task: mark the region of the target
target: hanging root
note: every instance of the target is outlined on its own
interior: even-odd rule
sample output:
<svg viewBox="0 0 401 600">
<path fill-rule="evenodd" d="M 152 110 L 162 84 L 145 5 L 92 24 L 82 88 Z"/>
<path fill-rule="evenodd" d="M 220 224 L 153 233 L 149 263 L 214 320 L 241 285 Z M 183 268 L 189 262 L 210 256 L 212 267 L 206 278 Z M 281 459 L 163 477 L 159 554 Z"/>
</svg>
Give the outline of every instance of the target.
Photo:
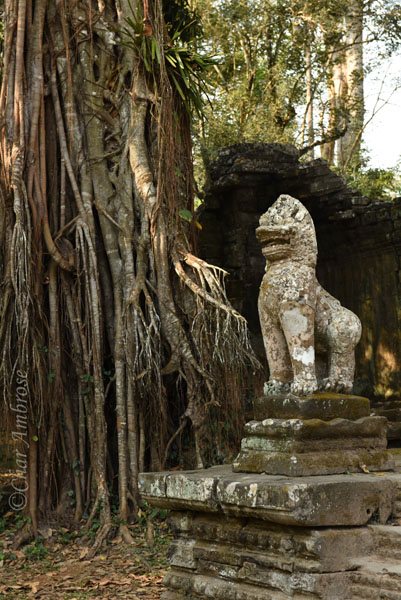
<svg viewBox="0 0 401 600">
<path fill-rule="evenodd" d="M 176 252 L 174 258 L 174 264 L 177 274 L 194 296 L 196 307 L 192 323 L 191 330 L 196 341 L 200 356 L 203 357 L 202 365 L 206 359 L 209 364 L 214 361 L 232 368 L 239 368 L 244 365 L 250 366 L 257 370 L 262 368 L 251 347 L 248 336 L 247 323 L 244 317 L 231 306 L 226 295 L 223 276 L 227 273 L 188 253 L 184 255 L 182 260 L 193 269 L 191 274 L 186 273 Z M 197 281 L 193 280 L 197 276 Z"/>
<path fill-rule="evenodd" d="M 263 370 L 250 345 L 246 320 L 230 304 L 225 293 L 224 278 L 226 272 L 205 262 L 188 253 L 179 258 L 178 252 L 173 252 L 173 260 L 176 273 L 191 295 L 183 293 L 191 305 L 188 315 L 190 319 L 188 332 L 196 361 L 195 365 L 182 365 L 181 373 L 187 384 L 187 397 L 188 403 L 179 426 L 167 443 L 164 459 L 165 463 L 172 444 L 184 429 L 188 419 L 192 422 L 194 432 L 196 461 L 198 467 L 203 465 L 201 441 L 205 434 L 205 425 L 209 418 L 210 408 L 220 414 L 231 414 L 235 405 L 241 402 L 240 396 L 249 368 L 254 372 Z M 238 414 L 241 412 L 238 405 Z"/>
</svg>

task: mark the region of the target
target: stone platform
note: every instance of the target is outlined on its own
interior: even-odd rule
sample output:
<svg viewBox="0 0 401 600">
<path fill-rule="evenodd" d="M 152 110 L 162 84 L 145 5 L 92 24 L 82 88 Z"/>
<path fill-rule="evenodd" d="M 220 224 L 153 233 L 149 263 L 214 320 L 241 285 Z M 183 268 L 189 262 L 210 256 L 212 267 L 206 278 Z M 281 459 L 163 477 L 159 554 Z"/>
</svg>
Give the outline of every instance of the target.
<svg viewBox="0 0 401 600">
<path fill-rule="evenodd" d="M 363 473 L 358 474 L 306 477 L 298 477 L 274 476 L 263 474 L 234 473 L 230 464 L 202 470 L 181 472 L 144 473 L 140 475 L 139 484 L 142 498 L 154 506 L 176 510 L 193 510 L 201 512 L 223 514 L 227 516 L 251 516 L 255 518 L 288 525 L 309 526 L 364 526 L 371 518 L 373 514 L 377 514 L 380 522 L 385 523 L 391 512 L 394 484 L 384 475 L 377 476 Z"/>
<path fill-rule="evenodd" d="M 161 600 L 283 600 L 287 599 L 358 600 L 383 598 L 401 600 L 401 544 L 401 528 L 384 524 L 390 519 L 401 518 L 401 473 L 366 473 L 297 478 L 291 477 L 236 473 L 227 465 L 199 471 L 140 474 L 141 496 L 152 505 L 171 509 L 171 522 L 174 538 L 168 552 L 171 568 L 164 580 L 166 588 Z"/>
<path fill-rule="evenodd" d="M 233 465 L 216 466 L 205 470 L 140 474 L 139 485 L 142 498 L 154 506 L 170 509 L 174 539 L 169 550 L 171 569 L 165 577 L 166 591 L 161 600 L 278 600 L 293 599 L 352 600 L 374 598 L 401 600 L 401 552 L 394 550 L 400 537 L 388 523 L 401 518 L 401 472 L 390 472 L 394 465 L 393 457 L 386 447 L 386 417 L 372 416 L 367 398 L 337 394 L 316 394 L 302 398 L 291 396 L 264 396 L 254 401 L 254 421 L 247 423 L 240 453 Z M 382 589 L 387 562 L 392 569 Z"/>
</svg>

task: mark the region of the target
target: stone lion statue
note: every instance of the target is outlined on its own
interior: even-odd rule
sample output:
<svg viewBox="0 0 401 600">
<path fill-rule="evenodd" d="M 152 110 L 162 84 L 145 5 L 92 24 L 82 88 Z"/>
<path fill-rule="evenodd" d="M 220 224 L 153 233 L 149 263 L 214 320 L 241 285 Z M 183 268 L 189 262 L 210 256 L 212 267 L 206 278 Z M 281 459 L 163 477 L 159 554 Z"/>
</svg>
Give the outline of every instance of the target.
<svg viewBox="0 0 401 600">
<path fill-rule="evenodd" d="M 301 396 L 320 390 L 348 393 L 352 391 L 355 364 L 354 349 L 361 336 L 361 325 L 357 316 L 345 308 L 320 285 L 316 277 L 317 245 L 314 224 L 308 211 L 296 198 L 282 194 L 260 219 L 260 225 L 256 230 L 256 235 L 262 246 L 262 252 L 267 262 L 266 272 L 261 283 L 258 305 L 261 326 L 270 372 L 270 379 L 265 385 L 265 393 L 284 393 L 288 391 Z M 319 362 L 320 368 L 316 368 L 315 350 L 324 360 Z"/>
</svg>

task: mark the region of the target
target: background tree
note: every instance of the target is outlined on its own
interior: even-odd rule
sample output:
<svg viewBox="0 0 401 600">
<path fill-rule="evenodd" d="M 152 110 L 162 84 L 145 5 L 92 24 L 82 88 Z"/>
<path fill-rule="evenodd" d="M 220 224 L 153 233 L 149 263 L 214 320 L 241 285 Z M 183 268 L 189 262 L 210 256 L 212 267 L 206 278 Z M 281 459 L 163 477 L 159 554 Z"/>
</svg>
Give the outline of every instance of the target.
<svg viewBox="0 0 401 600">
<path fill-rule="evenodd" d="M 194 467 L 216 458 L 207 453 L 209 447 L 224 449 L 223 435 L 216 425 L 239 402 L 243 364 L 256 364 L 248 345 L 246 323 L 226 302 L 222 271 L 203 262 L 192 253 L 194 236 L 191 150 L 189 109 L 200 110 L 200 89 L 209 61 L 194 50 L 196 19 L 184 0 L 140 2 L 131 6 L 128 0 L 62 0 L 48 4 L 47 0 L 6 0 L 3 78 L 0 99 L 1 281 L 0 374 L 5 406 L 15 401 L 23 379 L 29 392 L 29 435 L 18 440 L 29 448 L 28 509 L 33 525 L 23 533 L 28 536 L 36 532 L 37 518 L 46 518 L 53 509 L 65 515 L 73 499 L 76 520 L 89 511 L 88 527 L 96 516 L 102 524 L 94 552 L 111 528 L 110 494 L 118 491 L 120 528 L 125 539 L 131 541 L 126 519 L 137 506 L 137 477 L 140 470 L 163 468 L 174 450 L 177 463 L 182 436 L 193 437 Z"/>
<path fill-rule="evenodd" d="M 361 140 L 366 122 L 364 111 L 363 84 L 365 73 L 378 64 L 378 60 L 397 51 L 401 38 L 399 23 L 400 5 L 391 1 L 345 2 L 302 1 L 277 3 L 269 0 L 224 0 L 216 4 L 207 0 L 197 0 L 196 4 L 201 12 L 205 35 L 204 45 L 221 59 L 213 74 L 214 88 L 206 122 L 199 127 L 199 147 L 206 163 L 218 148 L 234 142 L 253 141 L 292 142 L 311 157 L 315 148 L 320 148 L 320 155 L 339 167 L 343 171 L 360 159 Z M 364 58 L 365 48 L 375 43 L 375 60 Z"/>
</svg>

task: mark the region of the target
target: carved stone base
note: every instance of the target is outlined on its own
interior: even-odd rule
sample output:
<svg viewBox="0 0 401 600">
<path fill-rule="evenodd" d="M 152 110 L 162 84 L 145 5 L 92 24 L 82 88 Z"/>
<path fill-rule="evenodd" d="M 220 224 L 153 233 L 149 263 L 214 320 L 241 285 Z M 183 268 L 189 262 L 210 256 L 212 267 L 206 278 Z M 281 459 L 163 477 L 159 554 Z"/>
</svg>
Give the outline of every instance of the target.
<svg viewBox="0 0 401 600">
<path fill-rule="evenodd" d="M 169 589 L 162 594 L 161 600 L 199 600 L 212 598 L 216 600 L 281 600 L 290 599 L 354 600 L 388 598 L 394 600 L 401 600 L 401 565 L 399 547 L 401 540 L 401 527 L 371 525 L 360 528 L 336 528 L 324 529 L 294 528 L 270 524 L 252 519 L 227 519 L 221 516 L 192 513 L 172 512 L 171 519 L 174 540 L 169 548 L 170 570 L 165 577 L 164 584 Z"/>
<path fill-rule="evenodd" d="M 359 528 L 318 530 L 294 528 L 266 523 L 251 519 L 232 518 L 228 519 L 218 515 L 173 512 L 170 520 L 175 538 L 168 551 L 171 568 L 163 583 L 171 590 L 162 596 L 162 600 L 172 600 L 176 598 L 213 598 L 220 600 L 265 600 L 269 598 L 280 599 L 289 596 L 293 597 L 324 598 L 345 597 L 349 589 L 349 570 L 357 568 L 357 557 L 368 553 L 371 543 L 371 535 L 366 527 L 362 532 Z"/>
<path fill-rule="evenodd" d="M 266 419 L 262 421 L 251 421 L 245 427 L 245 436 L 241 443 L 241 451 L 233 465 L 234 471 L 293 476 L 325 475 L 360 471 L 366 469 L 373 471 L 391 470 L 394 462 L 386 449 L 386 419 L 382 417 L 365 417 L 354 422 L 344 419 L 334 419 L 330 421 L 323 421 L 319 419 L 309 419 L 304 421 L 299 419 Z"/>
<path fill-rule="evenodd" d="M 384 525 L 391 516 L 398 518 L 401 493 L 401 473 L 338 475 L 296 478 L 270 475 L 234 473 L 228 465 L 199 471 L 152 473 L 140 474 L 140 495 L 152 505 L 172 509 L 171 522 L 174 539 L 168 551 L 171 568 L 164 579 L 165 590 L 160 600 L 281 600 L 291 599 L 352 600 L 387 598 L 401 600 L 401 527 Z"/>
<path fill-rule="evenodd" d="M 364 470 L 375 471 L 384 471 L 393 469 L 393 459 L 386 450 L 387 444 L 386 432 L 387 420 L 383 417 L 369 417 L 369 399 L 354 396 L 337 394 L 316 394 L 303 398 L 292 396 L 264 396 L 254 401 L 254 415 L 259 419 L 246 424 L 240 452 L 233 465 L 234 472 L 268 473 L 273 475 L 302 476 L 337 474 Z"/>
</svg>

